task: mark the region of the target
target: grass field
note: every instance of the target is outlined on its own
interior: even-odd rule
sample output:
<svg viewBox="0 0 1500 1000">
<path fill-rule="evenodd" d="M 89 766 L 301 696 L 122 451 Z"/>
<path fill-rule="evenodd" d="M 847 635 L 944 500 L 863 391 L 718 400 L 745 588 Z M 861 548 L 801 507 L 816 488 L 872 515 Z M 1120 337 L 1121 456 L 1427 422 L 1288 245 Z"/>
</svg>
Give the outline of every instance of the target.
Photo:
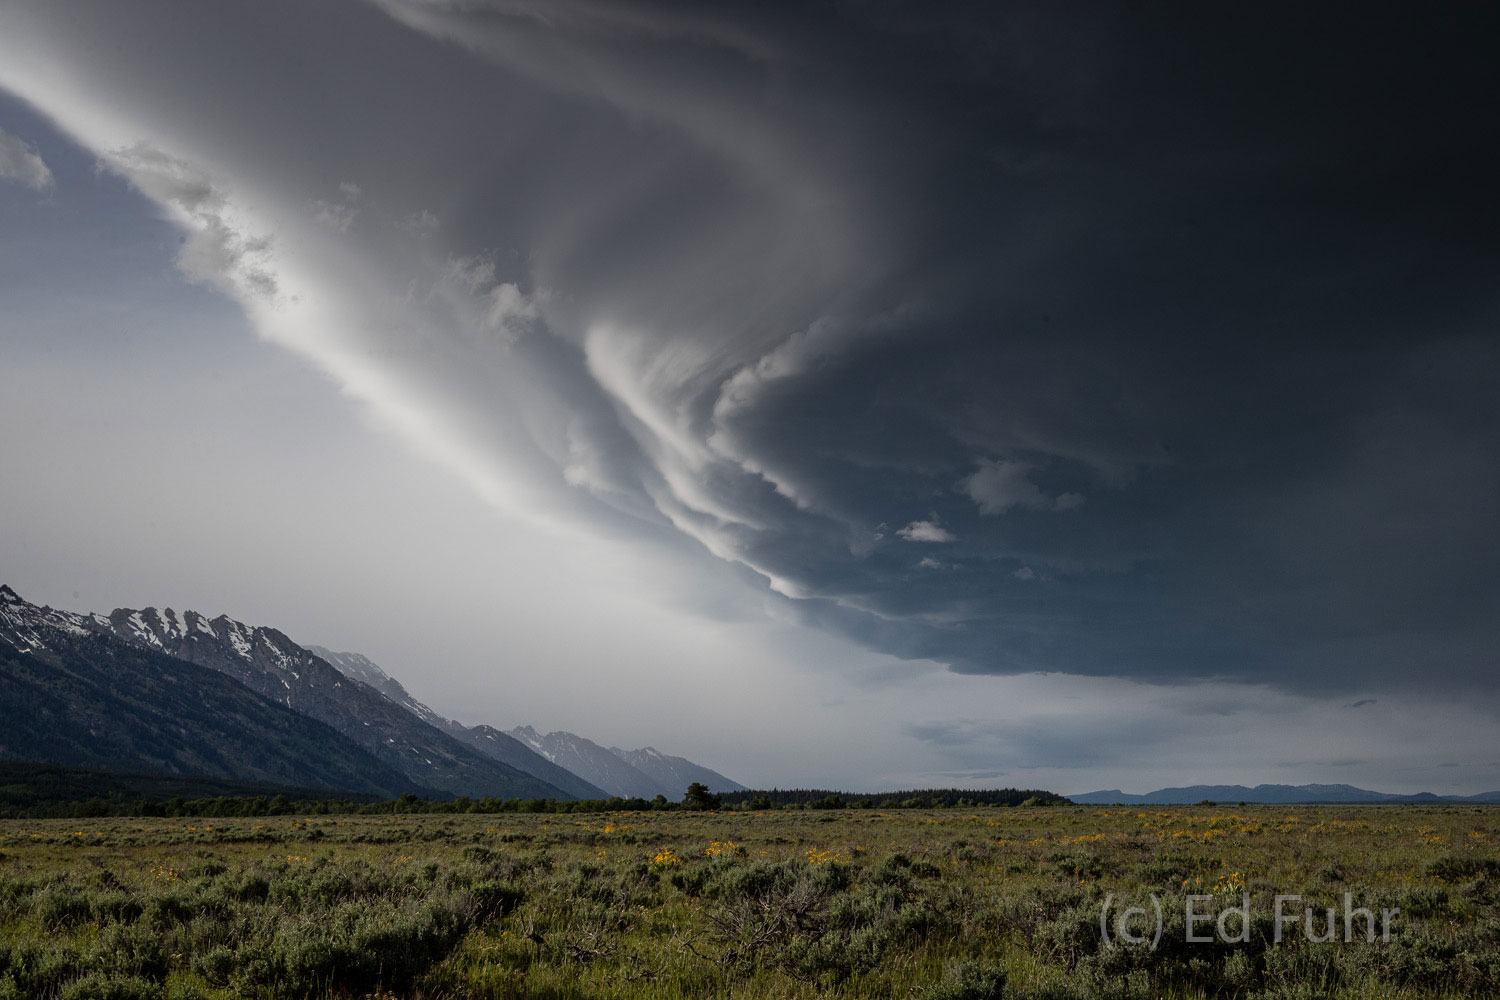
<svg viewBox="0 0 1500 1000">
<path fill-rule="evenodd" d="M 291 997 L 779 998 L 825 996 L 976 1000 L 987 997 L 1468 997 L 1500 994 L 1500 809 L 1471 807 L 1091 807 L 516 815 L 323 816 L 244 819 L 109 819 L 0 822 L 0 998 Z M 1299 932 L 1273 943 L 1274 895 L 1296 893 L 1317 908 L 1340 906 L 1347 891 L 1357 906 L 1398 909 L 1390 942 L 1311 943 Z M 1144 900 L 1154 891 L 1166 916 L 1160 947 L 1104 947 L 1099 928 L 1104 898 Z M 1197 911 L 1240 905 L 1244 891 L 1252 898 L 1248 944 L 1188 944 L 1182 920 L 1187 893 L 1209 895 Z"/>
</svg>

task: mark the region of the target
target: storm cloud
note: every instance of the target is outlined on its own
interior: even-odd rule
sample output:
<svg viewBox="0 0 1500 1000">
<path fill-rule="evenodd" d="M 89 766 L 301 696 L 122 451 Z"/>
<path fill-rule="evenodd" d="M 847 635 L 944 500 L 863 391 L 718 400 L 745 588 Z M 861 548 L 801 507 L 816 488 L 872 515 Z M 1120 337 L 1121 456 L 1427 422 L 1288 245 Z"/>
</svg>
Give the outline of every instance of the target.
<svg viewBox="0 0 1500 1000">
<path fill-rule="evenodd" d="M 490 503 L 553 528 L 731 564 L 791 617 L 893 655 L 973 674 L 1061 673 L 1160 682 L 1212 679 L 1329 696 L 1409 686 L 1443 694 L 1491 690 L 1500 672 L 1500 419 L 1494 116 L 1474 113 L 1497 89 L 1493 25 L 1274 5 L 1148 15 L 1122 7 L 695 4 L 393 0 L 365 3 L 18 2 L 0 10 L 0 82 L 135 186 L 185 235 L 176 263 L 186 276 L 236 300 L 262 337 L 301 358 Z M 0 133 L 0 170 L 32 184 L 47 171 L 28 149 Z M 949 746 L 968 730 L 948 728 L 919 736 Z"/>
</svg>

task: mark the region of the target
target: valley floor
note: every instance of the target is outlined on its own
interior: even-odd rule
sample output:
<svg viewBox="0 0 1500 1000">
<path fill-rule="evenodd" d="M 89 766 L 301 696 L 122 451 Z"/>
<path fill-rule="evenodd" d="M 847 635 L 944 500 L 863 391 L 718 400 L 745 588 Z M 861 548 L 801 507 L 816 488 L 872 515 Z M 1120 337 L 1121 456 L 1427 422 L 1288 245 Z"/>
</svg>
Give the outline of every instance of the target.
<svg viewBox="0 0 1500 1000">
<path fill-rule="evenodd" d="M 115 819 L 0 822 L 0 999 L 306 997 L 471 998 L 923 997 L 932 1000 L 1116 997 L 1462 997 L 1500 995 L 1500 809 L 1481 807 L 1085 807 L 676 813 L 335 816 L 240 819 Z M 1389 942 L 1367 942 L 1361 913 L 1352 915 L 1353 940 L 1343 941 L 1345 907 L 1396 911 Z M 1188 933 L 1216 937 L 1215 917 L 1246 904 L 1251 918 L 1243 941 L 1189 942 Z M 1158 946 L 1126 944 L 1114 917 L 1128 904 L 1144 909 L 1123 929 L 1151 936 L 1156 904 L 1164 914 Z M 1310 942 L 1300 916 L 1313 906 L 1318 937 L 1334 907 L 1334 942 Z M 1283 941 L 1274 942 L 1276 895 L 1304 897 L 1284 903 Z M 1210 919 L 1188 928 L 1187 906 Z M 1227 935 L 1239 938 L 1239 914 L 1230 914 Z"/>
</svg>

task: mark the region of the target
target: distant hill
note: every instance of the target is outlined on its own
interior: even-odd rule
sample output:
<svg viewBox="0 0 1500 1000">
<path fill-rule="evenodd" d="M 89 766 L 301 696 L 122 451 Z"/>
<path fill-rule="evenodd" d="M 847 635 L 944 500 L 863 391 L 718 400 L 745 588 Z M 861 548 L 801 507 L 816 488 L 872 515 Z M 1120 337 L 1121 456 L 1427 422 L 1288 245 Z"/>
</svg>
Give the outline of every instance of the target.
<svg viewBox="0 0 1500 1000">
<path fill-rule="evenodd" d="M 724 804 L 731 805 L 761 801 L 777 806 L 797 805 L 818 808 L 840 807 L 915 808 L 952 807 L 964 805 L 985 806 L 1018 806 L 1031 800 L 1046 805 L 1065 804 L 1068 800 L 1053 792 L 1035 789 L 1002 788 L 998 789 L 916 789 L 879 792 L 852 792 L 824 789 L 793 789 L 745 790 L 730 792 L 720 796 Z"/>
<path fill-rule="evenodd" d="M 1254 787 L 1239 785 L 1202 785 L 1168 788 L 1142 794 L 1125 793 L 1119 790 L 1108 790 L 1068 796 L 1071 801 L 1080 804 L 1162 804 L 1195 804 L 1201 802 L 1274 804 L 1359 803 L 1500 803 L 1500 791 L 1470 796 L 1441 796 L 1426 792 L 1410 794 L 1382 793 L 1345 784 L 1315 784 L 1297 785 L 1261 784 Z"/>
<path fill-rule="evenodd" d="M 105 634 L 93 618 L 29 604 L 8 587 L 0 586 L 0 760 L 37 761 L 110 771 L 163 772 L 365 793 L 386 797 L 404 793 L 433 794 L 430 788 L 387 764 L 325 724 L 265 698 L 226 675 Z"/>
</svg>

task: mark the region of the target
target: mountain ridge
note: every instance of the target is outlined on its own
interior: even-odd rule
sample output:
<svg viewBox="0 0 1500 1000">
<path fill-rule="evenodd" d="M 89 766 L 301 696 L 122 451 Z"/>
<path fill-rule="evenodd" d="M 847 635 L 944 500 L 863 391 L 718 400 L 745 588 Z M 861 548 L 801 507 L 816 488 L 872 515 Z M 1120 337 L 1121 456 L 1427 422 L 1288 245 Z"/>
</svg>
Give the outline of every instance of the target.
<svg viewBox="0 0 1500 1000">
<path fill-rule="evenodd" d="M 309 643 L 308 648 L 351 677 L 370 685 L 384 696 L 461 741 L 583 798 L 653 798 L 659 794 L 676 801 L 695 780 L 721 792 L 744 791 L 745 787 L 718 772 L 683 757 L 666 754 L 650 746 L 635 750 L 607 747 L 565 730 L 541 734 L 529 725 L 503 731 L 487 724 L 468 726 L 447 718 L 412 696 L 400 681 L 369 657 L 357 652 L 341 652 Z"/>
<path fill-rule="evenodd" d="M 212 619 L 197 612 L 149 607 L 137 610 L 119 607 L 108 615 L 89 615 L 86 626 L 222 673 L 269 699 L 325 723 L 417 783 L 450 795 L 513 798 L 573 798 L 546 782 L 474 750 L 399 705 L 378 690 L 351 677 L 272 627 L 247 625 L 224 614 Z"/>
<path fill-rule="evenodd" d="M 410 695 L 401 683 L 368 657 L 360 653 L 336 651 L 309 643 L 306 647 L 348 676 L 365 683 L 408 711 L 484 755 L 529 774 L 579 799 L 608 798 L 608 793 L 546 758 L 511 736 L 487 725 L 468 727 L 445 717 Z"/>
<path fill-rule="evenodd" d="M 680 756 L 666 754 L 651 746 L 628 751 L 611 745 L 609 751 L 651 778 L 660 786 L 677 790 L 675 794 L 680 795 L 695 781 L 718 793 L 744 791 L 749 789 L 718 772 Z"/>
<path fill-rule="evenodd" d="M 675 801 L 681 797 L 692 782 L 698 781 L 719 792 L 745 791 L 745 787 L 718 772 L 681 757 L 665 754 L 650 746 L 635 750 L 606 747 L 571 732 L 557 731 L 541 734 L 530 725 L 514 727 L 509 734 L 555 762 L 578 774 L 612 794 L 624 798 L 654 798 L 658 794 Z"/>
<path fill-rule="evenodd" d="M 1131 804 L 1148 805 L 1189 805 L 1204 801 L 1227 802 L 1245 802 L 1250 804 L 1385 803 L 1500 803 L 1500 790 L 1469 796 L 1438 795 L 1429 791 L 1407 794 L 1378 792 L 1345 784 L 1309 784 L 1301 785 L 1261 784 L 1253 787 L 1241 785 L 1196 785 L 1164 788 L 1148 793 L 1134 794 L 1112 789 L 1066 796 L 1073 803 L 1091 805 Z"/>
<path fill-rule="evenodd" d="M 66 706 L 49 701 L 42 669 L 27 658 L 67 656 L 81 673 L 92 677 L 103 668 L 88 663 L 88 655 L 131 660 L 130 681 L 143 688 L 187 665 L 212 673 L 278 710 L 270 714 L 284 729 L 292 717 L 330 727 L 340 754 L 354 750 L 374 782 L 362 782 L 346 768 L 337 780 L 355 784 L 328 785 L 279 771 L 241 773 L 225 762 L 204 762 L 214 755 L 200 745 L 182 762 L 160 747 L 154 755 L 122 757 L 124 764 L 175 773 L 196 766 L 217 777 L 304 784 L 372 794 L 419 790 L 424 794 L 509 798 L 601 799 L 610 797 L 678 799 L 694 781 L 724 793 L 746 788 L 714 770 L 648 746 L 633 750 L 608 747 L 564 730 L 542 735 L 528 725 L 505 732 L 489 725 L 463 726 L 412 697 L 401 683 L 364 655 L 297 643 L 274 627 L 252 626 L 223 614 L 211 618 L 193 610 L 117 608 L 108 614 L 70 612 L 29 604 L 7 585 L 0 585 L 0 649 L 6 652 L 13 694 L 31 704 L 47 703 L 54 715 Z M 44 733 L 30 734 L 62 757 L 44 756 L 53 763 L 120 769 L 91 751 L 77 734 L 48 744 Z M 92 685 L 89 704 L 109 702 L 114 696 L 109 683 L 75 679 L 69 683 Z M 172 719 L 158 712 L 140 725 L 165 741 Z M 234 741 L 232 733 L 210 726 L 214 739 Z M 192 717 L 192 707 L 169 699 L 168 703 Z M 305 745 L 300 752 L 315 761 L 316 749 Z M 0 733 L 0 759 L 9 753 Z"/>
<path fill-rule="evenodd" d="M 653 799 L 658 794 L 667 795 L 667 791 L 648 776 L 594 741 L 563 731 L 554 731 L 543 735 L 529 725 L 512 728 L 507 733 L 547 759 L 599 787 L 613 797 Z"/>
<path fill-rule="evenodd" d="M 118 638 L 102 627 L 95 617 L 30 604 L 7 586 L 0 588 L 0 758 L 115 771 L 134 770 L 205 776 L 389 796 L 410 792 L 430 795 L 433 789 L 388 766 L 331 727 L 269 699 L 224 674 Z"/>
</svg>

